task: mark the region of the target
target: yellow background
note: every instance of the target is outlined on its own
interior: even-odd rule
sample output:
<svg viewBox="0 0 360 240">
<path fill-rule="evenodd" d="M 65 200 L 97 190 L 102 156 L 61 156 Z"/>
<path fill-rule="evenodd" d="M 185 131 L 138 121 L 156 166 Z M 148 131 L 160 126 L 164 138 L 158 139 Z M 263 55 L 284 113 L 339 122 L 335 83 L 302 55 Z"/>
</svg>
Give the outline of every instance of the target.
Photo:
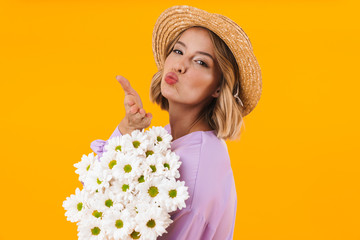
<svg viewBox="0 0 360 240">
<path fill-rule="evenodd" d="M 172 5 L 185 4 L 228 16 L 241 26 L 250 38 L 263 75 L 263 94 L 256 108 L 245 119 L 245 130 L 239 142 L 227 142 L 236 184 L 238 200 L 234 239 L 299 240 L 307 239 L 326 240 L 360 240 L 360 176 L 358 147 L 360 130 L 359 125 L 359 7 L 349 1 L 177 1 L 88 1 L 2 0 L 0 4 L 1 144 L 0 204 L 1 208 L 0 240 L 23 239 L 77 239 L 76 223 L 67 222 L 62 204 L 66 197 L 75 192 L 75 188 L 81 186 L 73 164 L 80 161 L 82 155 L 92 152 L 89 144 L 96 139 L 107 140 L 125 114 L 123 103 L 124 95 L 121 86 L 114 77 L 118 74 L 125 76 L 142 97 L 145 110 L 153 114 L 152 126 L 165 126 L 168 122 L 168 115 L 149 100 L 150 77 L 156 72 L 151 43 L 153 26 L 161 12 Z"/>
</svg>

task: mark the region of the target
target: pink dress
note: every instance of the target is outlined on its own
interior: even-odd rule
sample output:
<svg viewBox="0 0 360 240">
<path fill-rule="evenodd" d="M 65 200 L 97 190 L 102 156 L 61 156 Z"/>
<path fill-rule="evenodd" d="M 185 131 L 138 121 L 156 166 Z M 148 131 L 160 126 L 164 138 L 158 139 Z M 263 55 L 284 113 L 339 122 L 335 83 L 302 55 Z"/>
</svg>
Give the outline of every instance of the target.
<svg viewBox="0 0 360 240">
<path fill-rule="evenodd" d="M 157 238 L 161 240 L 232 240 L 235 223 L 237 204 L 237 197 L 234 179 L 227 147 L 225 141 L 216 137 L 215 130 L 210 131 L 196 131 L 183 136 L 171 142 L 171 149 L 179 156 L 182 163 L 179 169 L 181 177 L 176 180 L 185 181 L 190 196 L 185 202 L 187 207 L 169 213 L 173 221 L 167 229 L 168 232 Z M 101 157 L 107 141 L 101 140 L 96 140 L 91 143 L 91 149 Z M 110 138 L 122 135 L 117 126 Z M 171 128 L 169 123 L 164 127 L 171 135 Z"/>
</svg>

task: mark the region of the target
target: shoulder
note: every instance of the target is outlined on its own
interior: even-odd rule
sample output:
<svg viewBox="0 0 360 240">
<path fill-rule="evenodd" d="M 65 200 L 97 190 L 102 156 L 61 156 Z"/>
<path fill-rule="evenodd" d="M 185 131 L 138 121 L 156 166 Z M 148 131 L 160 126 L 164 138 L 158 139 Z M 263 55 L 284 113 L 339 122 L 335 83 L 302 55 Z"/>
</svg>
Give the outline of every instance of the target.
<svg viewBox="0 0 360 240">
<path fill-rule="evenodd" d="M 201 138 L 200 159 L 200 167 L 204 167 L 206 171 L 216 171 L 219 173 L 225 173 L 220 170 L 228 171 L 231 168 L 230 159 L 227 146 L 224 140 L 217 137 L 214 132 L 202 132 Z M 221 166 L 221 169 L 217 168 Z"/>
</svg>

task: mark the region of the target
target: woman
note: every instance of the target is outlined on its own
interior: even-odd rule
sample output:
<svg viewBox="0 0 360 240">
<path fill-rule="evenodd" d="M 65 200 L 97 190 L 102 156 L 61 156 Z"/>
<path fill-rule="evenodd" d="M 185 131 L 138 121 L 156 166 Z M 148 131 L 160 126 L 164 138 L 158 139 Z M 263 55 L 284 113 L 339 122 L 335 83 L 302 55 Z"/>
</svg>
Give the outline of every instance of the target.
<svg viewBox="0 0 360 240">
<path fill-rule="evenodd" d="M 150 93 L 150 99 L 169 113 L 169 124 L 164 127 L 173 137 L 171 148 L 179 156 L 182 163 L 179 169 L 181 181 L 185 181 L 190 196 L 185 202 L 187 207 L 170 213 L 173 222 L 159 239 L 215 239 L 224 240 L 233 238 L 237 201 L 235 184 L 225 140 L 238 138 L 243 119 L 256 105 L 259 100 L 262 86 L 260 69 L 252 50 L 251 44 L 247 36 L 239 26 L 225 16 L 209 13 L 203 10 L 188 6 L 174 6 L 162 12 L 155 25 L 153 35 L 153 49 L 156 63 L 159 70 L 152 78 Z M 125 102 L 126 115 L 117 127 L 110 138 L 124 134 L 128 134 L 137 129 L 141 130 L 150 126 L 152 115 L 144 110 L 139 95 L 130 85 L 129 81 L 121 76 L 116 76 L 125 92 Z M 102 140 L 95 140 L 90 147 L 101 157 L 107 142 Z"/>
</svg>

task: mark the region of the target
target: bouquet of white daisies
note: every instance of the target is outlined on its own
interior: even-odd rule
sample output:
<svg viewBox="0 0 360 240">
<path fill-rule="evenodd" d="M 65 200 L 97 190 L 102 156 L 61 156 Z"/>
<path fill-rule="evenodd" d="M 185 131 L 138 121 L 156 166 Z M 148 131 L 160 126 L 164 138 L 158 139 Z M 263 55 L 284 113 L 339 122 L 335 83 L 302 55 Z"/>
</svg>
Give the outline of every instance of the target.
<svg viewBox="0 0 360 240">
<path fill-rule="evenodd" d="M 78 170 L 74 171 L 79 175 L 79 179 L 84 185 L 82 190 L 78 189 L 63 202 L 63 206 L 66 211 L 65 215 L 68 221 L 77 222 L 79 240 L 101 240 L 154 239 L 166 232 L 166 228 L 172 223 L 169 212 L 186 207 L 185 202 L 189 197 L 185 182 L 176 180 L 180 175 L 178 169 L 181 164 L 178 155 L 171 151 L 171 145 L 172 136 L 162 127 L 153 127 L 147 131 L 134 130 L 131 134 L 127 134 L 109 139 L 102 157 L 95 156 L 93 152 L 82 156 L 82 160 L 74 165 Z"/>
</svg>

